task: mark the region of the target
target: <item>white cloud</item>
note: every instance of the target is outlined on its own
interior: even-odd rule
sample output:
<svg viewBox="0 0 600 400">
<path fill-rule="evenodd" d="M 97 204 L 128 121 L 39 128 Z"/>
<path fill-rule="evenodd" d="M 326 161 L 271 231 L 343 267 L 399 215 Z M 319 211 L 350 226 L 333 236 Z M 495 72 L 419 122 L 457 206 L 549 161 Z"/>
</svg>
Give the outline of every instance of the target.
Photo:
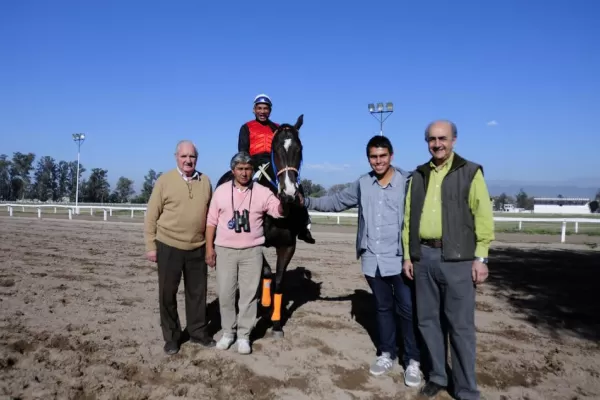
<svg viewBox="0 0 600 400">
<path fill-rule="evenodd" d="M 311 164 L 307 164 L 303 166 L 304 168 L 314 170 L 318 170 L 327 172 L 336 171 L 342 171 L 350 168 L 350 164 L 333 164 L 326 162 L 325 163 Z"/>
<path fill-rule="evenodd" d="M 492 120 L 486 123 L 488 124 L 485 125 L 490 126 L 494 126 L 498 125 L 498 122 L 496 120 Z"/>
</svg>

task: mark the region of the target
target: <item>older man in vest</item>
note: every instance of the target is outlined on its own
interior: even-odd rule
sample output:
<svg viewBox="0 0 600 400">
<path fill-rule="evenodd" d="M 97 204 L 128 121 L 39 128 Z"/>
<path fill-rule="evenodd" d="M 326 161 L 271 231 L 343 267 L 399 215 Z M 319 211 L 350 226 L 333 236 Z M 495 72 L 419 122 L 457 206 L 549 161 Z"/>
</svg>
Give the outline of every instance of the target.
<svg viewBox="0 0 600 400">
<path fill-rule="evenodd" d="M 475 373 L 476 351 L 476 339 L 474 318 L 475 306 L 475 285 L 484 282 L 488 275 L 488 249 L 494 238 L 494 228 L 492 206 L 481 166 L 458 155 L 453 150 L 457 135 L 456 125 L 448 121 L 435 121 L 426 127 L 425 136 L 431 156 L 430 161 L 417 167 L 410 181 L 406 202 L 403 235 L 403 243 L 405 259 L 403 269 L 406 276 L 415 280 L 418 325 L 431 359 L 431 370 L 428 381 L 420 393 L 428 397 L 433 397 L 448 385 L 446 370 L 446 341 L 442 327 L 442 311 L 445 317 L 451 344 L 452 375 L 456 399 L 469 400 L 480 399 Z"/>
<path fill-rule="evenodd" d="M 272 108 L 272 102 L 269 96 L 262 94 L 255 96 L 253 110 L 256 119 L 246 122 L 241 126 L 238 139 L 238 151 L 249 153 L 252 159 L 254 169 L 257 173 L 261 173 L 260 167 L 271 162 L 271 148 L 273 136 L 275 131 L 279 125 L 269 119 Z M 315 241 L 311 234 L 310 229 L 311 222 L 309 214 L 306 212 L 304 218 L 303 230 L 299 231 L 298 238 L 308 243 L 314 244 Z M 298 188 L 302 194 L 305 194 L 301 184 Z"/>
</svg>

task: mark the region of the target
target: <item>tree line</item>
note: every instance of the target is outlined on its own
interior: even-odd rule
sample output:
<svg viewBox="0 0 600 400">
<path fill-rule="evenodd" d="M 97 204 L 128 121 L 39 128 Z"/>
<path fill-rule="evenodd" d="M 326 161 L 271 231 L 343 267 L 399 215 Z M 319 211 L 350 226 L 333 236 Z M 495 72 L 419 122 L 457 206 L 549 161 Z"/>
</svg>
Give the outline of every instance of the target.
<svg viewBox="0 0 600 400">
<path fill-rule="evenodd" d="M 77 161 L 58 161 L 50 156 L 42 156 L 36 161 L 35 153 L 27 153 L 15 152 L 11 158 L 5 154 L 0 154 L 0 200 L 6 201 L 29 200 L 37 200 L 43 202 L 74 202 L 75 198 L 77 178 Z M 86 169 L 80 162 L 79 167 L 79 201 L 94 203 L 147 203 L 157 178 L 163 173 L 150 169 L 145 176 L 140 193 L 135 193 L 133 180 L 124 176 L 119 177 L 113 190 L 108 181 L 108 170 L 101 168 L 92 168 L 86 180 L 82 176 Z M 533 210 L 533 198 L 522 190 L 513 197 L 504 193 L 492 198 L 495 210 L 502 210 L 506 204 L 514 204 L 517 209 Z M 323 186 L 308 179 L 301 179 L 305 195 L 316 197 L 334 194 L 345 189 L 351 182 L 333 185 L 327 189 Z M 595 199 L 600 201 L 600 189 Z"/>
<path fill-rule="evenodd" d="M 37 161 L 34 153 L 14 152 L 12 158 L 5 154 L 0 154 L 0 201 L 36 200 L 42 202 L 75 202 L 77 178 L 77 161 L 58 161 L 50 156 L 42 156 Z M 133 180 L 124 176 L 119 177 L 113 190 L 108 181 L 108 170 L 101 168 L 92 168 L 87 179 L 82 178 L 86 169 L 81 162 L 79 168 L 79 202 L 102 203 L 147 203 L 157 178 L 163 173 L 150 169 L 145 176 L 140 193 L 135 193 Z M 318 197 L 341 190 L 350 184 L 333 185 L 328 191 L 323 186 L 304 178 L 301 182 L 306 195 Z"/>
<path fill-rule="evenodd" d="M 0 200 L 9 201 L 26 200 L 35 200 L 43 202 L 75 202 L 77 178 L 77 161 L 58 161 L 50 156 L 43 156 L 36 161 L 35 153 L 27 153 L 15 152 L 11 158 L 5 154 L 0 154 Z M 108 170 L 100 168 L 92 168 L 87 179 L 83 179 L 82 174 L 87 171 L 81 162 L 79 168 L 79 202 L 124 203 L 128 202 L 137 203 L 146 203 L 151 193 L 154 183 L 160 174 L 151 169 L 145 177 L 141 192 L 136 194 L 133 180 L 123 176 L 119 177 L 113 191 L 108 181 Z"/>
</svg>

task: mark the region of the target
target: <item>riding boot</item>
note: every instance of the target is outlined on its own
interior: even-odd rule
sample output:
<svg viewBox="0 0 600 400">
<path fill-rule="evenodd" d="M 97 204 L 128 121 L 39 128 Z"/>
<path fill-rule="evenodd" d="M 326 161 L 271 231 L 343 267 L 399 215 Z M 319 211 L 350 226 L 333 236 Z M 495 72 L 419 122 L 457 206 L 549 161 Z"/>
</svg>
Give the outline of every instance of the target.
<svg viewBox="0 0 600 400">
<path fill-rule="evenodd" d="M 311 244 L 315 244 L 315 240 L 312 236 L 311 232 L 309 228 L 309 224 L 311 223 L 307 208 L 303 208 L 304 217 L 305 217 L 302 223 L 302 225 L 298 234 L 298 239 L 299 239 Z"/>
</svg>

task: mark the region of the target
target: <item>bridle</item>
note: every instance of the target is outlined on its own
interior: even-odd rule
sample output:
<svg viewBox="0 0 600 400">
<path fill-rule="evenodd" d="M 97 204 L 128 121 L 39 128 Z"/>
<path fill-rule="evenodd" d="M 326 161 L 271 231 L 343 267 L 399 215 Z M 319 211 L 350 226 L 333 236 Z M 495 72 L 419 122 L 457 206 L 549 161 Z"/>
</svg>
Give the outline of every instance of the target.
<svg viewBox="0 0 600 400">
<path fill-rule="evenodd" d="M 278 171 L 274 159 L 274 147 L 271 150 L 271 165 L 273 169 L 274 175 L 275 173 L 274 180 L 269 178 L 269 182 L 276 188 L 280 187 L 279 186 L 279 176 L 288 171 L 292 171 L 296 172 L 297 176 L 297 183 L 300 184 L 300 173 L 302 162 L 300 162 L 300 166 L 298 168 L 292 167 L 286 165 L 285 167 Z"/>
</svg>

